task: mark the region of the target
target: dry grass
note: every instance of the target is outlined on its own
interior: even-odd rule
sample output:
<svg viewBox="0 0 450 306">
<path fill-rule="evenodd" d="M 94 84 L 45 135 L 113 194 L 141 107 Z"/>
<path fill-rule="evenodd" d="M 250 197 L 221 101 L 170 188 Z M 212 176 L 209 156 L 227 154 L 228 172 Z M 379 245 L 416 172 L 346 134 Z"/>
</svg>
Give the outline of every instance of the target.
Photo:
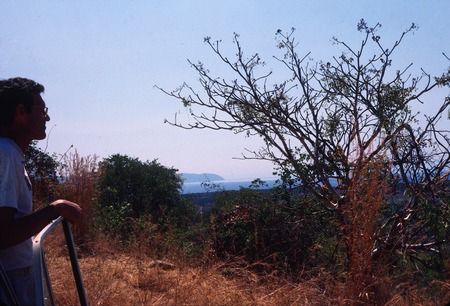
<svg viewBox="0 0 450 306">
<path fill-rule="evenodd" d="M 372 258 L 372 253 L 376 238 L 377 223 L 380 219 L 382 203 L 388 189 L 385 167 L 390 164 L 386 162 L 382 157 L 381 159 L 372 161 L 363 167 L 356 170 L 349 190 L 350 198 L 348 207 L 345 211 L 347 222 L 347 230 L 348 266 L 347 289 L 348 297 L 355 300 L 355 305 L 376 299 L 383 300 L 377 293 L 377 289 L 380 285 L 375 277 L 374 273 L 375 267 Z"/>
<path fill-rule="evenodd" d="M 79 253 L 79 261 L 88 298 L 90 305 L 212 305 L 216 306 L 247 305 L 347 305 L 352 303 L 345 299 L 345 284 L 325 271 L 320 271 L 314 278 L 298 283 L 291 283 L 286 278 L 257 274 L 241 265 L 219 262 L 192 267 L 188 265 L 182 260 L 171 260 L 175 267 L 169 267 L 154 265 L 154 259 L 148 257 L 138 250 L 120 250 L 120 247 L 98 241 L 93 254 L 85 257 Z M 56 232 L 45 245 L 50 274 L 57 305 L 78 305 L 77 296 L 68 257 L 65 252 L 62 233 Z M 424 296 L 423 290 L 411 284 L 404 284 L 395 288 L 389 287 L 390 280 L 378 280 L 386 285 L 385 290 L 391 294 L 389 300 L 385 305 L 397 306 L 414 305 L 436 305 Z M 442 289 L 440 301 L 450 300 L 450 284 L 441 282 L 438 287 Z M 380 305 L 372 300 L 369 305 Z"/>
<path fill-rule="evenodd" d="M 177 268 L 173 270 L 167 270 L 157 267 L 150 267 L 151 259 L 144 259 L 121 254 L 81 259 L 80 264 L 82 268 L 88 299 L 92 305 L 225 305 L 333 305 L 332 300 L 324 296 L 318 288 L 301 286 L 280 282 L 269 284 L 249 272 L 248 278 L 241 277 L 227 277 L 221 271 L 220 267 L 202 268 Z M 69 292 L 67 284 L 64 276 L 60 281 L 55 283 L 54 288 L 58 305 L 76 305 L 76 293 Z M 70 274 L 67 259 L 55 258 L 50 261 L 50 265 L 66 267 L 62 270 L 58 267 L 58 275 Z"/>
<path fill-rule="evenodd" d="M 64 179 L 64 183 L 59 185 L 58 192 L 58 197 L 72 201 L 80 205 L 83 210 L 83 218 L 82 223 L 73 228 L 74 235 L 76 235 L 79 240 L 87 239 L 89 226 L 92 221 L 94 213 L 94 206 L 92 202 L 96 195 L 96 182 L 98 173 L 97 168 L 97 157 L 95 156 L 80 157 L 75 149 L 75 153 L 63 156 L 63 165 L 59 170 L 59 175 Z"/>
</svg>

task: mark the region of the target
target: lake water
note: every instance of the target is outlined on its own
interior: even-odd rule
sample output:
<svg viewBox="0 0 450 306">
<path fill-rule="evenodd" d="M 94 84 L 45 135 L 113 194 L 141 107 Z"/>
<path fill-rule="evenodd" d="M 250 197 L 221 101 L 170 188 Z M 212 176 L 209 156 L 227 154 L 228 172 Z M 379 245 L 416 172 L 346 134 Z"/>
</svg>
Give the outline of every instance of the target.
<svg viewBox="0 0 450 306">
<path fill-rule="evenodd" d="M 218 181 L 212 181 L 207 183 L 211 188 L 204 186 L 202 182 L 185 182 L 183 185 L 182 192 L 183 194 L 196 193 L 201 193 L 210 191 L 211 192 L 225 190 L 238 190 L 241 188 L 248 188 L 251 184 L 253 180 L 222 180 Z M 275 185 L 276 179 L 268 179 L 262 181 L 266 182 L 267 186 L 262 187 L 261 189 L 270 189 Z"/>
</svg>

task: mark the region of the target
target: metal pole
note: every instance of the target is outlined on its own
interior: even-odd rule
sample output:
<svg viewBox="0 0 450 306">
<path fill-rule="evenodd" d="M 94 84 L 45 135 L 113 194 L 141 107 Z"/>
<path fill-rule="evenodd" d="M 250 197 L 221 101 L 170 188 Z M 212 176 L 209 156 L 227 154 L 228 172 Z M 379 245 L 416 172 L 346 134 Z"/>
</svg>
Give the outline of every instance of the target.
<svg viewBox="0 0 450 306">
<path fill-rule="evenodd" d="M 84 306 L 88 306 L 88 304 L 86 296 L 82 279 L 81 273 L 78 262 L 75 246 L 70 226 L 67 220 L 65 218 L 62 222 L 67 245 L 73 272 L 75 280 L 79 298 L 80 302 L 80 305 Z"/>
</svg>

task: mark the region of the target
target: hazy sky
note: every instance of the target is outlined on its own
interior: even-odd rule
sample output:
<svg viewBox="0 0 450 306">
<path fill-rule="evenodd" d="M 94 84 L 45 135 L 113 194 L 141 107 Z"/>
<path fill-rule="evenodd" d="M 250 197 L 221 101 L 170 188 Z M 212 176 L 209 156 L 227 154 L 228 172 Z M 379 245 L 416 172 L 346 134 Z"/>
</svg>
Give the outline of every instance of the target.
<svg viewBox="0 0 450 306">
<path fill-rule="evenodd" d="M 412 22 L 419 24 L 419 30 L 412 35 L 408 35 L 398 51 L 399 69 L 413 62 L 413 72 L 423 68 L 431 74 L 441 73 L 450 64 L 441 54 L 450 55 L 449 18 L 450 0 L 321 1 L 317 0 L 268 1 L 264 0 L 209 1 L 169 1 L 112 1 L 35 1 L 1 0 L 0 5 L 0 78 L 19 76 L 31 78 L 45 85 L 46 91 L 43 97 L 50 109 L 51 120 L 48 124 L 49 139 L 38 144 L 50 153 L 64 154 L 72 144 L 81 156 L 97 154 L 101 158 L 118 153 L 145 160 L 158 159 L 161 164 L 191 173 L 212 172 L 230 179 L 242 178 L 271 177 L 272 165 L 268 162 L 235 160 L 247 149 L 258 149 L 260 138 L 251 139 L 225 132 L 181 130 L 164 123 L 164 119 L 172 119 L 177 111 L 181 120 L 189 121 L 180 103 L 155 89 L 156 84 L 170 91 L 185 82 L 196 85 L 197 76 L 186 60 L 201 61 L 214 68 L 213 74 L 219 76 L 229 75 L 202 40 L 208 35 L 214 40 L 222 40 L 223 50 L 231 57 L 235 52 L 232 42 L 234 32 L 239 33 L 246 54 L 259 53 L 268 63 L 267 68 L 282 74 L 282 67 L 270 58 L 281 53 L 275 47 L 275 32 L 280 29 L 287 33 L 292 27 L 296 28 L 295 36 L 299 44 L 299 52 L 312 52 L 311 56 L 316 60 L 328 60 L 334 55 L 339 55 L 341 49 L 331 43 L 330 39 L 335 36 L 357 47 L 362 37 L 356 30 L 357 22 L 363 17 L 370 25 L 381 23 L 380 35 L 389 47 Z M 443 96 L 433 95 L 427 102 L 427 108 L 435 107 Z"/>
</svg>

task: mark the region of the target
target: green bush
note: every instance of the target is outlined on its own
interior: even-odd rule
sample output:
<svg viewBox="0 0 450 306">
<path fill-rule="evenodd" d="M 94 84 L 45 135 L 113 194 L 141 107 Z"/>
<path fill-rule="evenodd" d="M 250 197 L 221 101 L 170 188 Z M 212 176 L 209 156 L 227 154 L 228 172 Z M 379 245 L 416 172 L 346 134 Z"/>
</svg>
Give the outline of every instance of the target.
<svg viewBox="0 0 450 306">
<path fill-rule="evenodd" d="M 164 167 L 155 160 L 151 162 L 142 162 L 137 159 L 122 155 L 116 154 L 106 159 L 100 163 L 99 190 L 99 204 L 101 208 L 110 207 L 120 213 L 123 208 L 125 202 L 131 210 L 131 216 L 136 219 L 142 216 L 148 216 L 153 223 L 163 224 L 171 210 L 180 204 L 180 192 L 182 185 L 182 178 L 176 173 L 177 169 Z"/>
<path fill-rule="evenodd" d="M 131 222 L 132 218 L 131 205 L 128 203 L 124 203 L 121 205 L 115 204 L 117 205 L 100 206 L 97 212 L 96 217 L 96 224 L 99 231 L 104 233 L 113 238 L 117 238 L 121 241 L 128 240 L 132 233 L 131 232 L 132 227 Z"/>
<path fill-rule="evenodd" d="M 333 215 L 325 211 L 311 198 L 299 193 L 292 193 L 287 197 L 285 193 L 261 191 L 250 189 L 242 189 L 238 191 L 229 191 L 219 193 L 216 198 L 216 206 L 212 212 L 213 248 L 219 258 L 226 258 L 232 256 L 243 258 L 252 263 L 264 262 L 279 270 L 289 271 L 295 274 L 301 270 L 304 265 L 315 266 L 332 262 L 335 255 L 334 251 L 338 242 L 339 230 L 331 223 Z"/>
</svg>

